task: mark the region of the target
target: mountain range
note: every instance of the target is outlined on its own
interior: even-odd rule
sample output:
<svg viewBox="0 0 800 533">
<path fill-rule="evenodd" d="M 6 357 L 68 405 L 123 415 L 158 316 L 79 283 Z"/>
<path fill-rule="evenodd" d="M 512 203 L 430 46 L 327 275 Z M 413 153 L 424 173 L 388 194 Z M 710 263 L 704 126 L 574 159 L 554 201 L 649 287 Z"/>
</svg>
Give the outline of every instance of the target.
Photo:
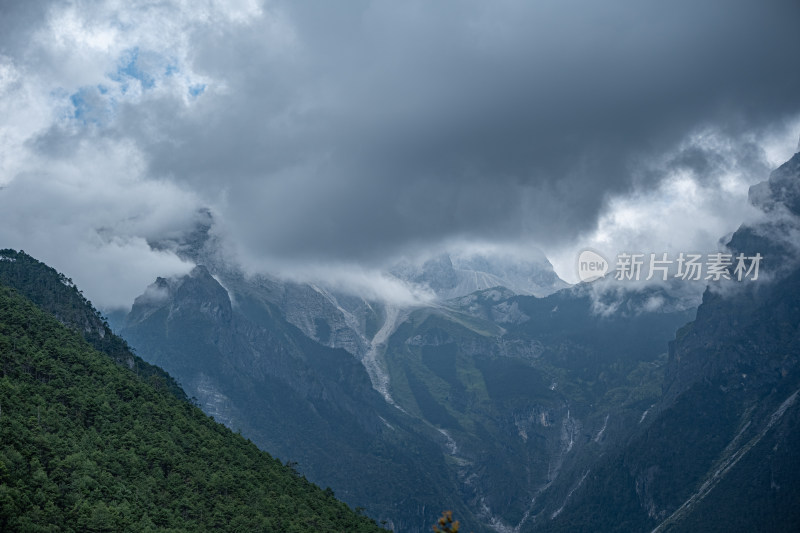
<svg viewBox="0 0 800 533">
<path fill-rule="evenodd" d="M 739 228 L 725 244 L 730 253 L 763 256 L 759 281 L 710 284 L 699 307 L 688 307 L 672 285 L 621 287 L 604 280 L 570 286 L 559 279 L 543 256 L 530 261 L 475 253 L 444 253 L 420 262 L 401 262 L 387 274 L 430 295 L 414 305 L 366 298 L 317 284 L 247 273 L 220 256 L 210 211 L 200 212 L 194 232 L 150 246 L 170 249 L 198 265 L 186 276 L 156 279 L 124 314 L 112 315 L 107 323 L 68 278 L 20 251 L 0 251 L 0 284 L 4 285 L 2 331 L 5 392 L 0 399 L 2 518 L 5 527 L 24 528 L 55 521 L 67 528 L 146 528 L 174 524 L 231 524 L 233 510 L 252 505 L 250 529 L 376 531 L 375 523 L 338 502 L 333 495 L 394 531 L 427 531 L 444 510 L 451 510 L 469 531 L 795 531 L 800 523 L 799 499 L 800 289 L 800 157 L 799 153 L 751 190 L 751 202 L 765 212 L 762 221 Z M 182 502 L 159 512 L 147 491 Z M 258 464 L 255 476 L 236 470 Z M 258 505 L 244 497 L 248 492 L 258 495 Z"/>
<path fill-rule="evenodd" d="M 774 278 L 731 295 L 708 291 L 699 310 L 682 306 L 668 286 L 612 292 L 614 312 L 599 312 L 596 285 L 566 286 L 544 258 L 525 264 L 498 257 L 444 253 L 421 263 L 398 263 L 389 274 L 434 293 L 435 298 L 412 307 L 365 299 L 321 286 L 247 274 L 215 258 L 210 218 L 178 246 L 184 256 L 200 265 L 185 278 L 156 280 L 136 302 L 117 328 L 142 353 L 176 377 L 205 410 L 281 457 L 291 458 L 311 480 L 331 486 L 348 503 L 362 507 L 397 531 L 425 531 L 442 508 L 453 509 L 473 531 L 573 530 L 575 523 L 589 529 L 643 530 L 696 515 L 681 507 L 737 449 L 730 432 L 751 422 L 739 440 L 765 429 L 747 416 L 771 416 L 788 396 L 740 398 L 715 386 L 697 389 L 733 369 L 754 383 L 762 362 L 752 353 L 740 354 L 744 368 L 715 362 L 732 333 L 723 328 L 743 305 L 760 309 L 748 318 L 758 324 L 776 324 L 774 302 L 753 304 L 748 298 L 767 298 L 770 291 L 791 295 L 791 245 L 766 235 L 787 235 L 793 220 L 798 179 L 797 156 L 752 190 L 752 202 L 768 212 L 768 221 L 757 227 L 741 227 L 728 244 L 730 250 L 766 254 L 765 264 L 785 266 L 763 274 Z M 597 477 L 627 497 L 623 522 L 617 509 L 612 518 L 577 502 L 615 493 Z M 708 402 L 720 406 L 740 402 L 724 420 L 725 432 L 716 436 L 716 422 L 702 418 L 696 408 Z M 687 431 L 681 458 L 668 457 L 650 440 L 659 427 L 668 443 Z M 770 329 L 749 334 L 734 326 L 736 345 L 758 345 L 778 334 Z M 786 336 L 796 333 L 796 316 L 787 316 Z M 656 475 L 672 476 L 672 468 L 683 472 L 671 481 Z"/>
</svg>

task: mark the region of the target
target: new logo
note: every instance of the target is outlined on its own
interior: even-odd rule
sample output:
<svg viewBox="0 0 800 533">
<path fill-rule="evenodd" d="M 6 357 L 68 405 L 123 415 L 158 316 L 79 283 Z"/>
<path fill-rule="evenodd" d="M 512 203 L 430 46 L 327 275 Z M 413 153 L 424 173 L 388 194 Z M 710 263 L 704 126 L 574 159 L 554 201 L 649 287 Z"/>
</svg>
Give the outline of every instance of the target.
<svg viewBox="0 0 800 533">
<path fill-rule="evenodd" d="M 604 277 L 609 270 L 609 264 L 607 260 L 598 253 L 592 250 L 586 249 L 579 254 L 578 261 L 578 276 L 581 281 L 589 282 Z"/>
</svg>

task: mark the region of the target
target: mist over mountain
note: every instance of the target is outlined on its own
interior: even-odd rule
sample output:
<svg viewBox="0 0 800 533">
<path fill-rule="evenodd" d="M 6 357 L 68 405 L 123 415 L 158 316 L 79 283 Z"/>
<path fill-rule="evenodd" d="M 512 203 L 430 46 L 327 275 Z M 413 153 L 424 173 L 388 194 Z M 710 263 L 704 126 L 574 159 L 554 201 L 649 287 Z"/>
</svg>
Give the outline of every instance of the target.
<svg viewBox="0 0 800 533">
<path fill-rule="evenodd" d="M 429 289 L 439 298 L 448 299 L 464 296 L 477 291 L 495 287 L 504 287 L 518 294 L 529 294 L 539 296 L 544 296 L 569 285 L 560 279 L 545 256 L 540 252 L 525 258 L 504 255 L 502 251 L 490 250 L 486 252 L 461 253 L 454 256 L 446 252 L 417 265 L 407 260 L 390 268 L 390 273 L 402 280 L 418 284 Z"/>
</svg>

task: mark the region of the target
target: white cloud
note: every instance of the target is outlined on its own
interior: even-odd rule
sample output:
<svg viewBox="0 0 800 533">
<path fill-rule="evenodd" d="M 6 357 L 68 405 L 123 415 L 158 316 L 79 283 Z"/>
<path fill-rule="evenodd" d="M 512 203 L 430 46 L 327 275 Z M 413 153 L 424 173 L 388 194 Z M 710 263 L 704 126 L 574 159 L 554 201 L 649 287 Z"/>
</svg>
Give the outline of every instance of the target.
<svg viewBox="0 0 800 533">
<path fill-rule="evenodd" d="M 24 162 L 25 172 L 19 174 L 0 191 L 0 241 L 4 247 L 22 249 L 64 272 L 76 282 L 96 304 L 108 307 L 128 305 L 156 276 L 186 273 L 191 267 L 172 254 L 150 250 L 145 239 L 184 230 L 191 224 L 193 214 L 200 204 L 196 195 L 165 180 L 156 180 L 145 176 L 142 156 L 132 144 L 83 139 L 75 143 L 67 157 L 31 158 Z"/>
<path fill-rule="evenodd" d="M 120 106 L 138 106 L 149 100 L 169 98 L 188 108 L 201 91 L 225 90 L 223 84 L 193 70 L 191 33 L 221 22 L 239 25 L 263 14 L 258 2 L 128 2 L 108 1 L 89 4 L 73 2 L 52 4 L 38 27 L 33 27 L 13 57 L 0 55 L 0 209 L 0 244 L 23 249 L 71 276 L 95 304 L 105 307 L 126 306 L 156 277 L 186 273 L 192 267 L 169 252 L 153 251 L 146 240 L 186 230 L 201 202 L 197 194 L 173 182 L 172 177 L 149 174 L 147 156 L 134 141 L 113 129 Z"/>
<path fill-rule="evenodd" d="M 323 290 L 330 290 L 352 295 L 372 301 L 380 301 L 403 307 L 422 305 L 433 302 L 437 296 L 426 288 L 419 285 L 402 281 L 381 270 L 365 267 L 352 263 L 318 263 L 308 262 L 302 265 L 294 264 L 279 264 L 270 262 L 265 264 L 249 263 L 250 275 L 269 272 L 285 280 L 316 285 Z"/>
<path fill-rule="evenodd" d="M 668 257 L 675 258 L 681 252 L 713 253 L 721 249 L 720 240 L 734 232 L 742 224 L 758 220 L 764 214 L 748 202 L 749 187 L 768 178 L 771 165 L 788 160 L 795 151 L 784 140 L 790 136 L 785 131 L 779 136 L 771 129 L 759 138 L 731 139 L 718 131 L 707 130 L 690 136 L 679 147 L 644 165 L 640 171 L 656 171 L 663 176 L 656 184 L 634 189 L 631 193 L 610 197 L 594 229 L 568 244 L 546 251 L 560 277 L 571 282 L 577 281 L 576 259 L 583 248 L 596 249 L 613 264 L 619 253 L 668 253 Z M 699 173 L 688 166 L 673 164 L 680 155 L 696 149 L 702 150 L 705 159 L 700 166 L 705 172 Z"/>
</svg>

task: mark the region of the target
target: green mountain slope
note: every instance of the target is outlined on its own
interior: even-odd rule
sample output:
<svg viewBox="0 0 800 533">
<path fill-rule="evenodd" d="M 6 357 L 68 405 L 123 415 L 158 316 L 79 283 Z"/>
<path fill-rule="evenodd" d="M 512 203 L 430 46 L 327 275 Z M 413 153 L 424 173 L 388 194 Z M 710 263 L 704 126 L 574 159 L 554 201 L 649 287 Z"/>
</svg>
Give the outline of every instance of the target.
<svg viewBox="0 0 800 533">
<path fill-rule="evenodd" d="M 157 388 L 165 388 L 179 399 L 187 400 L 183 390 L 169 374 L 157 366 L 151 365 L 134 354 L 125 340 L 113 334 L 107 322 L 92 306 L 71 280 L 54 269 L 21 251 L 2 249 L 0 253 L 0 284 L 16 289 L 40 308 L 53 315 L 63 324 L 81 334 L 88 343 L 98 350 L 108 355 L 116 362 L 133 370 Z"/>
<path fill-rule="evenodd" d="M 150 384 L 94 348 L 81 337 L 12 289 L 0 286 L 0 506 L 0 531 L 195 531 L 213 529 L 245 531 L 366 531 L 380 531 L 374 522 L 352 511 L 329 492 L 318 488 L 244 439 L 204 415 L 199 409 Z"/>
</svg>

